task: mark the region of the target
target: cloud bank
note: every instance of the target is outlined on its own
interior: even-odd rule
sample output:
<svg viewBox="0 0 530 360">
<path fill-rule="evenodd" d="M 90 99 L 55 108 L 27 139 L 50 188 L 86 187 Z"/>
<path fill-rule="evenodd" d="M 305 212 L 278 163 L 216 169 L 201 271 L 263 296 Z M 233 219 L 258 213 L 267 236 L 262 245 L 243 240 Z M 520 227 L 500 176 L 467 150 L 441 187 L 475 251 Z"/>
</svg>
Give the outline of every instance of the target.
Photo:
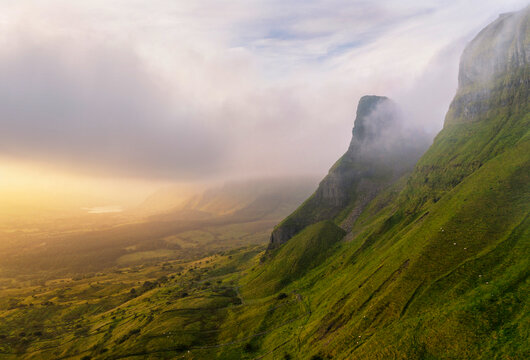
<svg viewBox="0 0 530 360">
<path fill-rule="evenodd" d="M 483 26 L 504 11 L 516 10 L 525 5 L 524 1 L 511 0 L 499 5 L 497 1 L 347 1 L 207 1 L 179 2 L 159 0 L 151 1 L 96 1 L 86 2 L 25 0 L 0 4 L 0 157 L 39 162 L 84 174 L 179 181 L 257 175 L 304 173 L 322 173 L 347 149 L 357 101 L 364 94 L 387 95 L 403 106 L 407 120 L 433 134 L 442 127 L 444 114 L 456 88 L 458 59 L 465 43 Z"/>
</svg>

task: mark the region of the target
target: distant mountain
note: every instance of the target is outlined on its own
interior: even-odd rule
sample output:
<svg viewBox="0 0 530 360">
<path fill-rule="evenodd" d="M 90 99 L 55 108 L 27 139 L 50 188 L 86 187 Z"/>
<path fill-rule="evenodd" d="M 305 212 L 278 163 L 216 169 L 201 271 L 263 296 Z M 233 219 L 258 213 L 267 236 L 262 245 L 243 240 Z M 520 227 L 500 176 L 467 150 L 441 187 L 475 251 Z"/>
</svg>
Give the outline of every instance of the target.
<svg viewBox="0 0 530 360">
<path fill-rule="evenodd" d="M 277 178 L 264 178 L 241 181 L 232 181 L 218 187 L 214 187 L 188 197 L 184 200 L 177 200 L 174 206 L 152 217 L 153 219 L 164 220 L 192 218 L 232 217 L 242 221 L 244 218 L 265 220 L 270 219 L 280 219 L 296 209 L 311 192 L 317 182 L 316 177 L 309 177 Z"/>
<path fill-rule="evenodd" d="M 91 359 L 154 358 L 233 359 L 375 359 L 437 360 L 442 359 L 530 359 L 530 350 L 530 14 L 530 6 L 517 13 L 504 14 L 479 33 L 466 48 L 461 59 L 458 90 L 448 111 L 443 128 L 423 155 L 425 137 L 413 129 L 407 129 L 396 104 L 384 97 L 363 97 L 359 103 L 351 145 L 318 186 L 309 180 L 266 179 L 225 185 L 197 195 L 152 220 L 62 239 L 60 246 L 12 252 L 2 258 L 2 267 L 34 250 L 40 255 L 26 259 L 16 280 L 6 291 L 0 328 L 1 352 L 7 358 L 78 358 Z M 70 282 L 67 276 L 37 286 L 27 280 L 46 263 L 56 268 L 61 261 L 84 268 L 105 262 L 110 266 L 123 256 L 134 265 Z M 181 254 L 177 261 L 147 262 L 161 251 Z M 265 245 L 272 225 L 292 211 L 273 231 L 267 251 Z M 12 281 L 4 276 L 2 286 Z"/>
<path fill-rule="evenodd" d="M 275 228 L 272 234 L 269 249 L 273 249 L 284 243 L 308 225 L 335 218 L 336 222 L 346 230 L 350 229 L 356 218 L 370 201 L 383 189 L 394 182 L 406 172 L 411 170 L 428 145 L 429 137 L 418 129 L 408 128 L 396 104 L 388 98 L 379 96 L 363 96 L 359 102 L 350 145 L 346 153 L 335 163 L 314 194 L 298 209 Z"/>
<path fill-rule="evenodd" d="M 166 186 L 155 191 L 151 194 L 140 204 L 135 208 L 129 210 L 129 212 L 135 215 L 144 217 L 168 212 L 186 203 L 190 199 L 190 194 L 193 194 L 199 190 L 174 185 L 176 186 Z"/>
<path fill-rule="evenodd" d="M 369 146 L 364 139 L 375 139 L 394 122 L 393 111 L 377 116 L 374 122 L 370 115 L 382 104 L 390 104 L 386 98 L 370 97 L 360 100 L 351 148 L 332 168 L 315 193 L 273 231 L 267 257 L 243 281 L 242 294 L 248 298 L 263 298 L 279 292 L 294 292 L 307 299 L 310 315 L 303 323 L 303 330 L 284 346 L 301 359 L 313 354 L 319 358 L 355 359 L 529 359 L 530 303 L 530 261 L 530 6 L 519 12 L 502 15 L 478 34 L 465 49 L 461 59 L 458 90 L 448 112 L 443 129 L 409 175 L 408 171 L 421 148 L 409 147 L 407 141 L 414 143 L 414 137 L 402 137 L 386 151 L 378 152 L 379 145 Z M 270 348 L 286 343 L 285 336 L 270 336 L 261 342 Z M 375 125 L 367 132 L 366 127 L 372 120 Z"/>
</svg>

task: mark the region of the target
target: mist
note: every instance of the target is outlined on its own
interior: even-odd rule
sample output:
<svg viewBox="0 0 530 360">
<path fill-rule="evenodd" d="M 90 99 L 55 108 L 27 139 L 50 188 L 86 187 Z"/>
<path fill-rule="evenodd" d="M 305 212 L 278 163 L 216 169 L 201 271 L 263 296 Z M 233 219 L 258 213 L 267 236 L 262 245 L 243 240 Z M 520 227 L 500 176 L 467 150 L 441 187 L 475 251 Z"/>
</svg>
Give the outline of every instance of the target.
<svg viewBox="0 0 530 360">
<path fill-rule="evenodd" d="M 375 3 L 359 1 L 346 5 L 316 1 L 306 5 L 259 1 L 251 8 L 241 1 L 224 6 L 205 1 L 189 5 L 165 2 L 131 4 L 125 12 L 117 2 L 76 5 L 58 0 L 44 5 L 40 0 L 3 4 L 0 71 L 0 157 L 85 176 L 172 182 L 201 182 L 253 177 L 305 174 L 324 174 L 348 146 L 358 98 L 367 94 L 388 96 L 402 108 L 405 127 L 419 129 L 431 138 L 441 129 L 445 113 L 456 89 L 456 76 L 461 50 L 478 29 L 501 12 L 520 8 L 524 1 L 509 1 L 499 5 L 496 1 L 443 3 L 409 1 L 400 5 L 387 1 Z"/>
</svg>

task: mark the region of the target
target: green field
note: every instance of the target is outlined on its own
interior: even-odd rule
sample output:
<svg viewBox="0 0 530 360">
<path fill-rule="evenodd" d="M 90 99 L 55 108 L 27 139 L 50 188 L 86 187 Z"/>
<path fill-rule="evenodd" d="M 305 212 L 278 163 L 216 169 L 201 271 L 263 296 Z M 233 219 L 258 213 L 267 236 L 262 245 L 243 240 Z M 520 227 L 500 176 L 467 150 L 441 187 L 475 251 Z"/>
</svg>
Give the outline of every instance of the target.
<svg viewBox="0 0 530 360">
<path fill-rule="evenodd" d="M 254 204 L 242 214 L 176 221 L 165 218 L 112 227 L 103 230 L 47 235 L 47 245 L 19 233 L 19 242 L 5 247 L 6 257 L 0 265 L 0 359 L 332 359 L 429 359 L 494 359 L 527 360 L 530 356 L 530 66 L 525 57 L 530 47 L 530 6 L 518 13 L 501 16 L 471 42 L 462 56 L 459 88 L 446 117 L 444 128 L 414 167 L 389 180 L 388 171 L 363 172 L 354 172 L 363 179 L 354 178 L 347 168 L 359 165 L 355 156 L 339 162 L 339 174 L 332 169 L 315 194 L 284 220 L 270 218 L 281 206 L 267 197 L 267 212 Z M 371 195 L 361 199 L 358 185 L 364 181 L 378 184 Z M 326 195 L 340 193 L 352 190 L 345 199 Z M 272 230 L 281 242 L 268 241 Z M 377 166 L 393 165 L 382 160 Z"/>
<path fill-rule="evenodd" d="M 301 295 L 293 292 L 279 296 L 247 301 L 240 293 L 238 284 L 241 274 L 247 270 L 253 258 L 259 253 L 261 247 L 251 247 L 204 258 L 191 262 L 172 261 L 146 266 L 124 267 L 109 273 L 100 273 L 75 279 L 59 279 L 34 286 L 18 286 L 1 290 L 0 295 L 0 357 L 8 359 L 22 358 L 33 359 L 52 358 L 56 359 L 123 358 L 178 358 L 193 359 L 217 356 L 238 358 L 242 355 L 247 358 L 254 357 L 262 337 L 273 332 L 290 331 L 310 315 Z"/>
</svg>

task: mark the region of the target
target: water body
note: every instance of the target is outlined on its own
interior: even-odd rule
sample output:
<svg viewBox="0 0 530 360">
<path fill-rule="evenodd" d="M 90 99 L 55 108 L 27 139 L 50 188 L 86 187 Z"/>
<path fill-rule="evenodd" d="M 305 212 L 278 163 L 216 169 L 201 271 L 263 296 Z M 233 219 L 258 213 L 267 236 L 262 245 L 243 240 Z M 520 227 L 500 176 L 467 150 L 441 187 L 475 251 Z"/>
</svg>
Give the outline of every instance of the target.
<svg viewBox="0 0 530 360">
<path fill-rule="evenodd" d="M 91 214 L 97 214 L 114 213 L 118 213 L 123 211 L 122 207 L 120 206 L 96 206 L 98 207 L 93 207 L 81 208 L 84 210 L 88 213 Z"/>
</svg>

